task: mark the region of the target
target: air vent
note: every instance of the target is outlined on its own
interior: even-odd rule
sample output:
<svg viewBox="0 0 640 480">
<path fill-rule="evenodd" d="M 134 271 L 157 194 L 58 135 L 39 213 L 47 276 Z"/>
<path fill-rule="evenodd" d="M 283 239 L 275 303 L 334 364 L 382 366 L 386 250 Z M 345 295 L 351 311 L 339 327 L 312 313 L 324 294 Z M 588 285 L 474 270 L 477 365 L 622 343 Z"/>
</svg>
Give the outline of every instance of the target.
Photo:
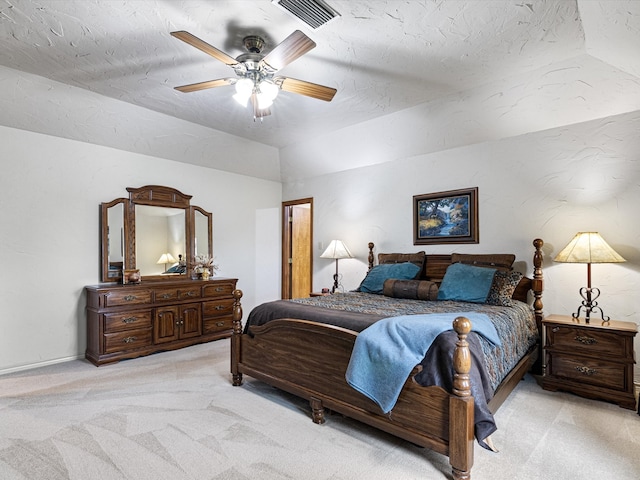
<svg viewBox="0 0 640 480">
<path fill-rule="evenodd" d="M 335 18 L 339 17 L 340 14 L 321 0 L 272 0 L 272 2 L 293 16 L 301 21 L 314 30 L 324 25 Z"/>
</svg>

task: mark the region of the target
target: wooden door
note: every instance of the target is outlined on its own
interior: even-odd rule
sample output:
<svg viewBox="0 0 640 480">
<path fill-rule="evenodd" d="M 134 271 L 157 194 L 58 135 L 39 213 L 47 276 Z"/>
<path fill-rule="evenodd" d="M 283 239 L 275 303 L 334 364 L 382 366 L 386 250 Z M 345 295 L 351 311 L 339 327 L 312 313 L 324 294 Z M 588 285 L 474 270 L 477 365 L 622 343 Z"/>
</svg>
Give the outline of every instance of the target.
<svg viewBox="0 0 640 480">
<path fill-rule="evenodd" d="M 311 198 L 283 203 L 283 244 L 282 267 L 282 299 L 308 297 L 312 289 L 312 249 L 313 241 L 312 234 L 313 202 Z"/>
</svg>

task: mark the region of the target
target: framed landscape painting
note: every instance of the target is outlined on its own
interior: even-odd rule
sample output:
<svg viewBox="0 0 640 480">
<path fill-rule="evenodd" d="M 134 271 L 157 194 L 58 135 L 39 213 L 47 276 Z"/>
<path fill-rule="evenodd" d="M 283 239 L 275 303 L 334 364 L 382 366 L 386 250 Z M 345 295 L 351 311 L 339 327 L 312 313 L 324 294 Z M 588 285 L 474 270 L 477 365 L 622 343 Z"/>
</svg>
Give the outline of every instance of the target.
<svg viewBox="0 0 640 480">
<path fill-rule="evenodd" d="M 457 243 L 479 243 L 478 220 L 478 187 L 413 196 L 414 220 L 414 245 Z"/>
</svg>

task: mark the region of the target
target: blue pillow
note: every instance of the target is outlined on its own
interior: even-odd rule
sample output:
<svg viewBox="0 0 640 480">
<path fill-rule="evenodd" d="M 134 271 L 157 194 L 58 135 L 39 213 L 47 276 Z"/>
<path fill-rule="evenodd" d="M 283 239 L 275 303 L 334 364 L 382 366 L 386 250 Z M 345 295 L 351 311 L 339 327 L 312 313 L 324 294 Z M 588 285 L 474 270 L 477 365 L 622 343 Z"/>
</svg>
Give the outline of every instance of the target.
<svg viewBox="0 0 640 480">
<path fill-rule="evenodd" d="M 448 267 L 438 292 L 438 300 L 449 300 L 462 301 L 476 303 L 485 303 L 492 285 L 496 269 L 480 267 L 459 263 L 455 263 Z"/>
<path fill-rule="evenodd" d="M 394 279 L 407 280 L 415 278 L 421 268 L 410 262 L 404 263 L 377 265 L 369 271 L 357 291 L 369 293 L 382 294 L 385 280 L 390 279 Z"/>
</svg>

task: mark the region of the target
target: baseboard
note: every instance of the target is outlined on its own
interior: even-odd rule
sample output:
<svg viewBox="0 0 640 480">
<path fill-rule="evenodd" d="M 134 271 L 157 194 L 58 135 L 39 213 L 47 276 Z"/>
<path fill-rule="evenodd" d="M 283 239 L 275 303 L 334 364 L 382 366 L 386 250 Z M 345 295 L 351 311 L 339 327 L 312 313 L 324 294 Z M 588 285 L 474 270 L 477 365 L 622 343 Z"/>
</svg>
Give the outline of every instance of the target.
<svg viewBox="0 0 640 480">
<path fill-rule="evenodd" d="M 41 362 L 5 369 L 0 369 L 0 376 L 8 374 L 13 373 L 30 370 L 41 367 L 72 361 L 84 358 L 84 355 L 78 355 L 74 356 L 61 358 L 47 361 Z"/>
</svg>

